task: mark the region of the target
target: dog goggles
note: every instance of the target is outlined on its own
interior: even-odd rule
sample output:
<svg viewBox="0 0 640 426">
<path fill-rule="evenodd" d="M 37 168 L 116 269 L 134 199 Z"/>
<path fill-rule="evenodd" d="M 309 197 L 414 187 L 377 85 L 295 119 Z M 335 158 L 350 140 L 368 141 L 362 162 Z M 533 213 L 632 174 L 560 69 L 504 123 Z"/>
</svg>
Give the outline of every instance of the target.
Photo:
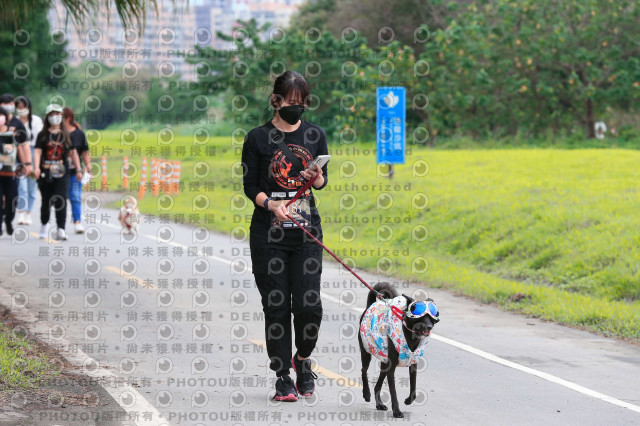
<svg viewBox="0 0 640 426">
<path fill-rule="evenodd" d="M 429 315 L 434 322 L 439 322 L 439 311 L 436 305 L 433 301 L 415 301 L 410 304 L 406 314 L 407 318 L 420 318 L 425 315 Z"/>
</svg>

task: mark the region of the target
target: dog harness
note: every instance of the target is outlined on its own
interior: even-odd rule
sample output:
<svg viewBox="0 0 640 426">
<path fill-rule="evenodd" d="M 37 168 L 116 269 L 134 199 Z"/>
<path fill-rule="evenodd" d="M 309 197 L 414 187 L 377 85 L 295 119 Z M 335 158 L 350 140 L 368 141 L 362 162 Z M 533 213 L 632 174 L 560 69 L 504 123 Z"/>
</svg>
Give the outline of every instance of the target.
<svg viewBox="0 0 640 426">
<path fill-rule="evenodd" d="M 132 227 L 130 221 L 130 217 L 132 216 L 132 212 L 128 209 L 127 208 L 127 212 L 124 217 L 123 220 L 128 230 L 130 230 Z"/>
<path fill-rule="evenodd" d="M 426 337 L 415 351 L 411 351 L 404 336 L 402 318 L 395 314 L 391 308 L 393 306 L 403 311 L 407 308 L 406 298 L 402 295 L 390 300 L 378 300 L 374 303 L 366 310 L 360 325 L 360 332 L 363 344 L 368 353 L 374 356 L 384 363 L 388 362 L 388 338 L 392 341 L 396 350 L 399 355 L 398 366 L 405 367 L 417 363 L 420 358 L 424 355 L 424 349 L 428 339 Z"/>
</svg>

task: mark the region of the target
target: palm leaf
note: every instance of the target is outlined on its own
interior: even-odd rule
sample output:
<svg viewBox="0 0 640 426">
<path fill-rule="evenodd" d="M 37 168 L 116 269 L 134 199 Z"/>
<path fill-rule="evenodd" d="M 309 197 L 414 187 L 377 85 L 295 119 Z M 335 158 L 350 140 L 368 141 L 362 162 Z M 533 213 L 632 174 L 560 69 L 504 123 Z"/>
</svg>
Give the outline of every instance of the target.
<svg viewBox="0 0 640 426">
<path fill-rule="evenodd" d="M 59 0 L 67 12 L 67 19 L 71 20 L 78 31 L 91 17 L 104 13 L 109 17 L 114 7 L 125 28 L 137 28 L 139 32 L 143 32 L 147 14 L 150 11 L 158 15 L 158 0 Z M 0 29 L 5 30 L 15 31 L 23 27 L 25 23 L 29 18 L 30 12 L 37 9 L 55 7 L 56 0 L 0 0 Z M 171 0 L 175 9 L 178 9 L 177 0 Z M 182 2 L 188 8 L 188 0 Z"/>
</svg>

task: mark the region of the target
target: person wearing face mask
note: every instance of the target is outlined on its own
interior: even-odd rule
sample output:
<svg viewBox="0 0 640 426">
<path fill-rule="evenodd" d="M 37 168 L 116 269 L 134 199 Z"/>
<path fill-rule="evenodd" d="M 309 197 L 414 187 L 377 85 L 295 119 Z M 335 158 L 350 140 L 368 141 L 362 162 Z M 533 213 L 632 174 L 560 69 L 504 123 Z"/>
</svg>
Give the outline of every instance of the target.
<svg viewBox="0 0 640 426">
<path fill-rule="evenodd" d="M 49 104 L 46 109 L 44 126 L 42 131 L 38 134 L 34 151 L 35 174 L 42 197 L 41 214 L 41 224 L 40 239 L 47 238 L 47 228 L 50 217 L 50 210 L 53 205 L 55 212 L 57 228 L 55 239 L 60 240 L 67 240 L 65 227 L 67 208 L 67 188 L 68 183 L 67 170 L 67 157 L 70 156 L 76 171 L 76 179 L 79 183 L 82 178 L 79 159 L 68 132 L 62 128 L 62 116 L 63 108 L 57 104 Z"/>
<path fill-rule="evenodd" d="M 69 134 L 78 155 L 84 163 L 83 173 L 85 172 L 90 173 L 91 162 L 89 153 L 89 149 L 86 136 L 78 122 L 75 119 L 73 110 L 66 106 L 63 110 L 63 127 Z M 82 184 L 75 179 L 76 171 L 70 161 L 69 168 L 69 185 L 68 198 L 71 204 L 72 216 L 76 233 L 84 233 L 84 228 L 81 222 L 81 198 Z"/>
<path fill-rule="evenodd" d="M 31 174 L 31 153 L 28 144 L 26 129 L 20 120 L 13 115 L 15 108 L 13 95 L 7 93 L 0 96 L 0 106 L 7 114 L 7 132 L 12 133 L 17 152 L 17 161 L 22 164 L 19 170 L 23 175 Z M 12 235 L 13 231 L 12 222 L 14 218 L 18 199 L 18 180 L 16 176 L 16 171 L 2 172 L 5 189 L 3 192 L 4 196 L 4 202 L 0 196 L 0 204 L 2 204 L 3 220 L 8 235 Z M 0 236 L 2 233 L 0 222 Z"/>
<path fill-rule="evenodd" d="M 0 225 L 9 211 L 5 212 L 6 206 L 4 200 L 6 198 L 10 200 L 15 197 L 15 172 L 5 171 L 5 158 L 8 164 L 6 168 L 10 169 L 13 161 L 11 157 L 16 149 L 13 138 L 13 134 L 9 130 L 9 114 L 2 108 L 0 108 L 0 150 L 3 159 L 2 166 L 0 170 Z M 0 226 L 0 235 L 2 235 L 2 227 Z"/>
<path fill-rule="evenodd" d="M 37 187 L 35 176 L 27 175 L 19 179 L 18 188 L 18 201 L 17 205 L 18 213 L 17 223 L 20 225 L 32 225 L 32 219 L 31 215 L 35 203 Z M 31 101 L 26 96 L 18 96 L 15 100 L 15 114 L 25 127 L 28 141 L 30 146 L 30 152 L 33 159 L 35 144 L 37 136 L 43 128 L 43 123 L 40 117 L 32 113 Z"/>
<path fill-rule="evenodd" d="M 323 311 L 320 296 L 322 261 L 322 249 L 289 219 L 287 215 L 297 216 L 296 221 L 318 239 L 322 240 L 321 223 L 312 190 L 322 190 L 327 184 L 327 165 L 310 170 L 306 168 L 316 156 L 328 154 L 326 135 L 321 127 L 300 119 L 309 105 L 309 87 L 303 76 L 295 71 L 287 71 L 276 78 L 270 100 L 274 113 L 273 118 L 261 126 L 253 129 L 246 135 L 242 152 L 244 194 L 255 204 L 250 227 L 250 248 L 253 272 L 261 298 L 265 321 L 266 346 L 271 368 L 276 374 L 274 399 L 281 401 L 296 401 L 299 396 L 310 396 L 314 393 L 316 375 L 311 368 L 310 356 L 316 345 Z M 317 176 L 311 188 L 286 210 L 285 205 L 307 181 Z M 292 357 L 292 341 L 291 318 L 293 314 L 296 352 Z M 289 376 L 291 367 L 296 371 L 296 383 Z"/>
</svg>

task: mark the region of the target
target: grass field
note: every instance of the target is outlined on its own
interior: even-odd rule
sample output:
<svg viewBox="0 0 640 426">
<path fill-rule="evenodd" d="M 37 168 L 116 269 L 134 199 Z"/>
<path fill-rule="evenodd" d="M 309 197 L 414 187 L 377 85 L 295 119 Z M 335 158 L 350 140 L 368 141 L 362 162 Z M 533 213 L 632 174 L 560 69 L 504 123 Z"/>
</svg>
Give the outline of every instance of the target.
<svg viewBox="0 0 640 426">
<path fill-rule="evenodd" d="M 413 147 L 405 165 L 397 165 L 394 179 L 388 180 L 385 167 L 376 167 L 374 145 L 335 145 L 328 149 L 333 156 L 329 168 L 330 184 L 322 191 L 316 191 L 326 244 L 341 256 L 352 258 L 357 266 L 436 287 L 444 287 L 516 311 L 625 338 L 640 339 L 640 238 L 639 215 L 640 152 L 626 149 L 545 149 L 441 150 Z M 153 133 L 123 134 L 114 130 L 89 134 L 90 144 L 98 155 L 108 149 L 109 190 L 122 191 L 119 175 L 123 155 L 128 155 L 130 162 L 139 166 L 142 155 L 182 160 L 182 192 L 174 197 L 172 209 L 166 210 L 148 193 L 140 204 L 141 211 L 152 214 L 166 213 L 170 219 L 202 225 L 238 236 L 246 235 L 253 206 L 242 193 L 240 159 L 243 136 L 205 139 L 177 135 L 173 141 Z M 194 207 L 194 199 L 205 196 L 209 206 Z M 133 176 L 130 181 L 137 183 L 140 176 Z"/>
<path fill-rule="evenodd" d="M 45 380 L 58 375 L 59 371 L 56 365 L 51 362 L 45 353 L 44 355 L 27 337 L 23 336 L 18 332 L 13 332 L 7 328 L 4 324 L 0 324 L 0 394 L 13 391 L 32 388 Z"/>
</svg>

